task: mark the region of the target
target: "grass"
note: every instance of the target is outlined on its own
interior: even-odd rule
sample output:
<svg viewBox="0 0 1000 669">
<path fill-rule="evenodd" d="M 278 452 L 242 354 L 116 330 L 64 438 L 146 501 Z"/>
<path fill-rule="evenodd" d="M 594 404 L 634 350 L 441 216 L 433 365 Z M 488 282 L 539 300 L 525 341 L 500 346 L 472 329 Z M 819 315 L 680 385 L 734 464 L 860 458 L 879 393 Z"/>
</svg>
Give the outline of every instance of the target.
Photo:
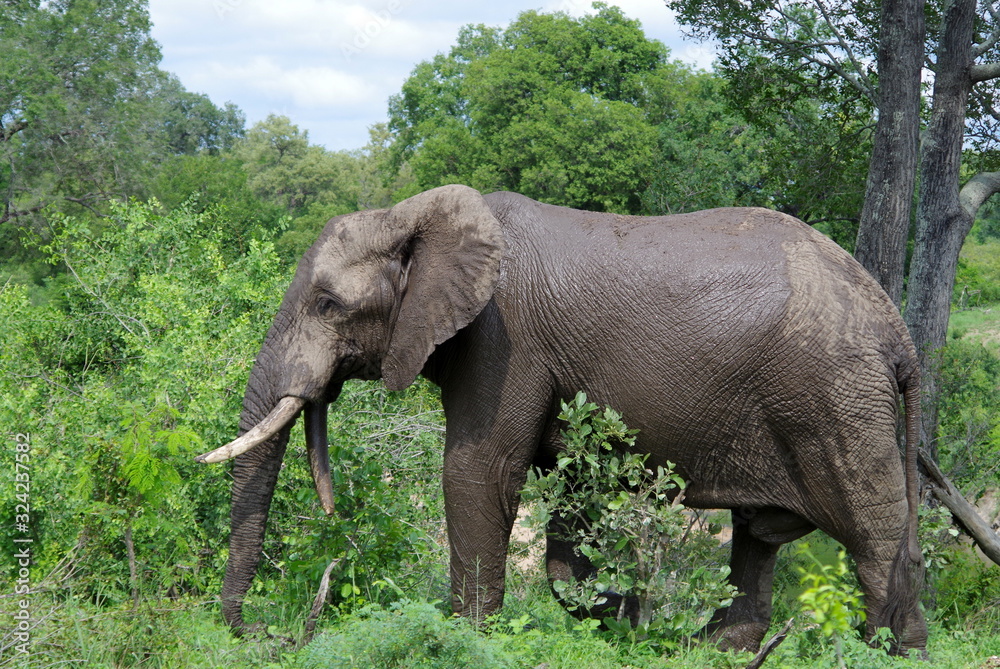
<svg viewBox="0 0 1000 669">
<path fill-rule="evenodd" d="M 633 642 L 594 630 L 593 625 L 573 619 L 555 602 L 538 565 L 529 570 L 510 569 L 506 607 L 486 630 L 476 630 L 466 621 L 449 618 L 442 602 L 413 601 L 349 612 L 339 616 L 334 610 L 321 620 L 319 633 L 312 643 L 298 651 L 280 638 L 234 639 L 220 617 L 218 601 L 200 598 L 143 602 L 135 612 L 127 605 L 110 607 L 66 592 L 33 595 L 33 610 L 39 626 L 32 630 L 32 656 L 14 656 L 9 648 L 0 651 L 0 667 L 107 667 L 196 668 L 259 667 L 266 669 L 302 669 L 346 667 L 395 667 L 399 669 L 443 669 L 474 666 L 478 669 L 534 668 L 545 664 L 550 669 L 696 669 L 735 669 L 747 666 L 752 654 L 719 651 L 709 644 L 683 643 L 681 647 L 666 650 L 645 642 Z M 881 650 L 868 648 L 856 637 L 845 639 L 844 651 L 848 666 L 870 669 L 932 666 L 946 669 L 999 667 L 991 658 L 1000 655 L 1000 617 L 974 615 L 987 601 L 977 594 L 990 584 L 954 593 L 969 606 L 947 620 L 932 618 L 928 649 L 932 663 L 889 657 Z M 780 593 L 772 634 L 789 616 L 797 619 L 788 639 L 768 658 L 765 666 L 774 669 L 824 669 L 837 666 L 832 644 L 811 629 L 810 618 Z M 309 603 L 292 604 L 270 601 L 268 616 L 275 634 L 299 636 Z M 779 567 L 778 589 L 786 589 L 795 578 L 788 578 L 789 564 Z M 941 581 L 937 599 L 948 589 L 956 585 Z M 992 583 L 992 572 L 981 575 Z M 0 648 L 7 644 L 0 632 Z"/>
<path fill-rule="evenodd" d="M 979 342 L 994 352 L 1000 351 L 1000 304 L 994 304 L 986 306 L 974 307 L 960 310 L 956 309 L 952 311 L 949 321 L 948 339 L 966 339 Z"/>
</svg>

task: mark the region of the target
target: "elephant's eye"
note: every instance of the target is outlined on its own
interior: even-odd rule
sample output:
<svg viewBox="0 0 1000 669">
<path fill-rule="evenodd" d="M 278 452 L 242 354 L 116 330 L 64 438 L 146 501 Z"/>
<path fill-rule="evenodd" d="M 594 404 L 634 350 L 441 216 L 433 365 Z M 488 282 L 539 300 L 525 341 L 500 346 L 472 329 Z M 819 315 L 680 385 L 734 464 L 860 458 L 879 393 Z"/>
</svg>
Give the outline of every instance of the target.
<svg viewBox="0 0 1000 669">
<path fill-rule="evenodd" d="M 315 304 L 316 312 L 320 315 L 326 317 L 345 310 L 343 303 L 337 298 L 332 295 L 324 293 L 318 297 Z"/>
</svg>

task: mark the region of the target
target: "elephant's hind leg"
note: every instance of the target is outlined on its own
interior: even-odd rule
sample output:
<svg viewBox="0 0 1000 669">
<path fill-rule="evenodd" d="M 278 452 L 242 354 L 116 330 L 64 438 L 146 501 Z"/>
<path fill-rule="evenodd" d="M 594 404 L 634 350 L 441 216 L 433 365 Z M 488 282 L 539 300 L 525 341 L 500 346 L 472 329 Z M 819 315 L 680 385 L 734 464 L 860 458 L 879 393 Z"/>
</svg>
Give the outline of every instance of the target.
<svg viewBox="0 0 1000 669">
<path fill-rule="evenodd" d="M 866 619 L 866 640 L 870 641 L 879 628 L 888 628 L 892 631 L 895 641 L 890 650 L 893 654 L 906 652 L 911 649 L 923 650 L 926 646 L 927 634 L 926 623 L 918 602 L 918 594 L 923 576 L 922 564 L 913 564 L 910 559 L 905 529 L 901 527 L 891 540 L 886 539 L 883 531 L 871 536 L 864 535 L 838 539 L 847 547 L 856 564 L 859 581 L 865 597 Z"/>
<path fill-rule="evenodd" d="M 702 630 L 702 635 L 710 638 L 722 648 L 740 650 L 757 650 L 771 622 L 773 577 L 777 553 L 781 545 L 811 532 L 815 527 L 797 515 L 780 509 L 758 509 L 747 508 L 732 510 L 733 529 L 730 583 L 740 591 L 730 606 L 716 611 L 711 622 Z"/>
</svg>

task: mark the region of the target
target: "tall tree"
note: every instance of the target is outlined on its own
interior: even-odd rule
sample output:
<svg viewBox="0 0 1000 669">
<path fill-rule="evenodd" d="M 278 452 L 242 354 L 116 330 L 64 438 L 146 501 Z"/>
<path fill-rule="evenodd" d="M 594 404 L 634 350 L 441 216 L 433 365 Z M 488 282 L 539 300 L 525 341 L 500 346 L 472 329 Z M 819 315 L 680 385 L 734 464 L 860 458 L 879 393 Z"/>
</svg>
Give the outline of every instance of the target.
<svg viewBox="0 0 1000 669">
<path fill-rule="evenodd" d="M 159 114 L 168 152 L 180 155 L 192 155 L 203 151 L 214 155 L 232 148 L 236 142 L 245 135 L 246 116 L 233 102 L 228 102 L 221 108 L 216 106 L 207 95 L 187 91 L 173 74 L 165 74 L 155 94 L 156 99 L 160 106 Z"/>
<path fill-rule="evenodd" d="M 923 46 L 925 35 L 924 0 L 883 0 L 880 13 L 877 64 L 877 87 L 873 90 L 878 115 L 855 252 L 856 259 L 880 282 L 897 307 L 902 303 L 906 244 L 909 233 L 919 147 L 921 77 L 924 51 Z M 846 48 L 846 38 L 840 37 Z"/>
<path fill-rule="evenodd" d="M 400 160 L 407 160 L 421 188 L 457 181 L 485 190 L 510 189 L 547 202 L 599 210 L 637 213 L 657 138 L 650 111 L 652 83 L 666 65 L 667 50 L 660 43 L 646 38 L 638 22 L 627 18 L 619 9 L 595 2 L 596 14 L 577 19 L 561 13 L 524 12 L 505 30 L 480 26 L 464 27 L 450 53 L 418 65 L 397 96 L 390 100 L 390 128 L 398 135 L 394 148 Z"/>
<path fill-rule="evenodd" d="M 982 204 L 1000 190 L 1000 171 L 979 172 L 960 187 L 971 95 L 976 94 L 978 122 L 994 129 L 971 139 L 980 153 L 996 153 L 1000 139 L 1000 112 L 995 104 L 1000 73 L 1000 4 L 995 0 L 981 0 L 978 12 L 976 0 L 946 0 L 942 10 L 935 58 L 931 63 L 934 79 L 933 103 L 920 164 L 920 187 L 914 255 L 911 265 L 905 319 L 920 353 L 924 370 L 931 369 L 934 352 L 945 344 L 952 296 L 959 252 Z M 924 430 L 932 438 L 937 425 L 937 406 L 933 401 L 925 405 Z M 934 373 L 925 375 L 924 384 L 931 398 L 936 396 L 936 378 Z M 1000 168 L 1000 157 L 994 156 L 992 163 L 994 169 Z"/>
<path fill-rule="evenodd" d="M 129 160 L 149 137 L 150 93 L 161 74 L 156 67 L 161 54 L 149 34 L 149 17 L 144 0 L 109 0 L 105 2 L 58 0 L 51 2 L 30 1 L 4 4 L 0 8 L 0 141 L 0 224 L 19 221 L 57 200 L 89 207 L 113 194 L 129 191 L 147 170 L 142 160 Z"/>
<path fill-rule="evenodd" d="M 660 88 L 663 119 L 659 124 L 659 150 L 650 172 L 650 183 L 642 198 L 646 213 L 666 214 L 725 206 L 766 206 L 791 214 L 823 230 L 847 248 L 853 248 L 864 191 L 864 176 L 870 154 L 870 130 L 856 118 L 860 115 L 805 99 L 773 107 L 758 106 L 748 112 L 735 109 L 729 98 L 732 92 L 725 79 L 715 73 L 691 71 L 680 66 Z"/>
</svg>

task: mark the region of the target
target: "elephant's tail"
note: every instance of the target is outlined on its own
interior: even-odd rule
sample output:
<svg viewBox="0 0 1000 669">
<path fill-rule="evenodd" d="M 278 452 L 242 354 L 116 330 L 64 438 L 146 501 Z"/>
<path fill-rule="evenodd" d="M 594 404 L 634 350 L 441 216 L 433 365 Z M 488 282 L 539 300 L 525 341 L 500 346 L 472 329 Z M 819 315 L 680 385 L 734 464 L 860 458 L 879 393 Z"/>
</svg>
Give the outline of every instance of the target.
<svg viewBox="0 0 1000 669">
<path fill-rule="evenodd" d="M 896 639 L 895 646 L 896 651 L 909 647 L 921 635 L 926 635 L 926 630 L 921 625 L 922 617 L 919 612 L 919 595 L 924 579 L 924 562 L 917 538 L 917 521 L 919 502 L 917 458 L 920 435 L 920 386 L 919 367 L 914 365 L 907 376 L 899 380 L 905 407 L 905 444 L 904 469 L 906 496 L 908 508 L 906 530 L 900 542 L 889 578 L 884 624 L 891 629 Z"/>
<path fill-rule="evenodd" d="M 923 559 L 917 538 L 919 499 L 919 478 L 917 466 L 921 424 L 921 401 L 919 367 L 917 367 L 906 380 L 903 390 L 903 397 L 905 405 L 905 454 L 904 469 L 908 510 L 908 537 L 909 557 L 911 561 L 922 563 Z"/>
</svg>

